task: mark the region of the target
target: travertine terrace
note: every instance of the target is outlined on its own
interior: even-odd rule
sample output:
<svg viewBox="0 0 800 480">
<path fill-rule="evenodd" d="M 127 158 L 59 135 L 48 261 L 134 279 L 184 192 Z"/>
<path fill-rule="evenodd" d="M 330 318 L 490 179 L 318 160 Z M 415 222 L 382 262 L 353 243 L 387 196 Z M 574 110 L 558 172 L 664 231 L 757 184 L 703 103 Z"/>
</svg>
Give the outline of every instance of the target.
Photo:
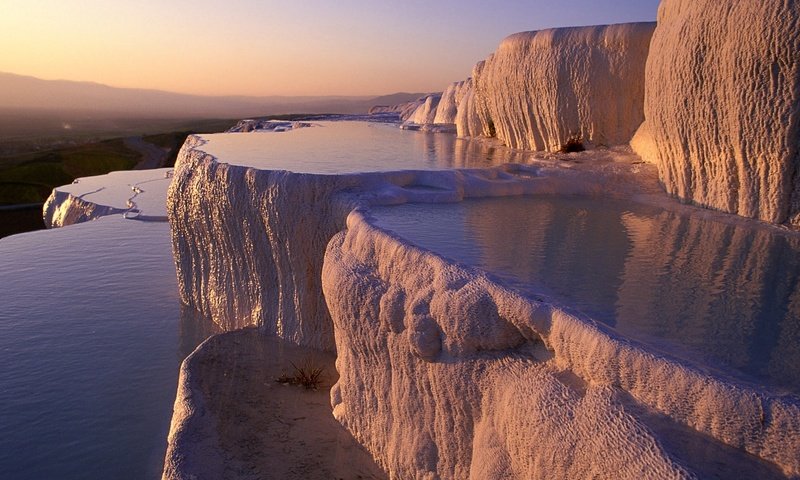
<svg viewBox="0 0 800 480">
<path fill-rule="evenodd" d="M 484 275 L 409 244 L 370 224 L 369 206 L 413 201 L 450 202 L 469 197 L 531 193 L 609 195 L 700 212 L 669 200 L 657 190 L 656 175 L 667 191 L 685 201 L 774 223 L 798 223 L 797 197 L 798 13 L 792 2 L 728 2 L 664 0 L 658 22 L 524 32 L 508 37 L 494 54 L 474 67 L 472 77 L 413 104 L 389 109 L 405 112 L 414 125 L 454 125 L 462 137 L 491 137 L 513 148 L 556 151 L 573 139 L 587 147 L 618 146 L 618 150 L 602 148 L 552 168 L 501 166 L 479 169 L 314 175 L 236 166 L 203 152 L 203 138 L 190 138 L 181 153 L 168 201 L 182 300 L 229 329 L 250 325 L 296 343 L 336 352 L 340 379 L 331 392 L 333 412 L 393 478 L 603 477 L 636 478 L 685 478 L 715 474 L 705 469 L 715 462 L 754 477 L 800 475 L 800 400 L 744 383 L 653 351 L 540 299 L 525 297 Z M 697 464 L 664 445 L 656 427 L 667 423 L 670 430 L 708 447 L 710 458 Z M 610 167 L 597 160 L 610 152 L 620 160 Z M 176 416 L 190 418 L 177 404 Z"/>
<path fill-rule="evenodd" d="M 661 179 L 668 192 L 696 204 L 774 223 L 800 224 L 800 129 L 800 59 L 797 54 L 800 43 L 800 11 L 794 2 L 770 1 L 723 2 L 712 0 L 664 0 L 661 4 L 646 69 L 645 122 L 632 145 L 643 158 L 658 165 Z"/>
</svg>

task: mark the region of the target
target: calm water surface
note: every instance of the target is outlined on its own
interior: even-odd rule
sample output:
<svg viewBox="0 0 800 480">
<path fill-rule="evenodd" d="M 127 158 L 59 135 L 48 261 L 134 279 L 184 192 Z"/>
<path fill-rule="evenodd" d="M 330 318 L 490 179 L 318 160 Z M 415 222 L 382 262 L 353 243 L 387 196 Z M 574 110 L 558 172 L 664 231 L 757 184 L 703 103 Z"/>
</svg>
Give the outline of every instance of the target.
<svg viewBox="0 0 800 480">
<path fill-rule="evenodd" d="M 326 174 L 377 171 L 394 171 L 408 169 L 437 170 L 456 168 L 479 168 L 508 163 L 528 163 L 536 154 L 529 152 L 515 152 L 505 148 L 488 146 L 479 142 L 457 139 L 455 135 L 401 130 L 394 124 L 342 121 L 315 122 L 315 126 L 283 132 L 240 133 L 228 134 L 205 134 L 201 136 L 209 142 L 200 149 L 227 163 L 269 169 L 289 170 L 298 173 L 315 173 Z"/>
<path fill-rule="evenodd" d="M 559 304 L 566 305 L 629 336 L 667 352 L 747 380 L 800 394 L 800 239 L 742 223 L 732 225 L 620 201 L 575 197 L 517 197 L 466 201 L 456 204 L 410 204 L 372 209 L 378 224 L 425 248 L 466 264 L 478 266 L 525 293 L 545 295 Z"/>
<path fill-rule="evenodd" d="M 180 361 L 186 350 L 179 336 L 181 316 L 167 223 L 147 223 L 121 219 L 118 215 L 74 226 L 7 237 L 0 243 L 0 477 L 9 479 L 160 478 Z"/>
</svg>

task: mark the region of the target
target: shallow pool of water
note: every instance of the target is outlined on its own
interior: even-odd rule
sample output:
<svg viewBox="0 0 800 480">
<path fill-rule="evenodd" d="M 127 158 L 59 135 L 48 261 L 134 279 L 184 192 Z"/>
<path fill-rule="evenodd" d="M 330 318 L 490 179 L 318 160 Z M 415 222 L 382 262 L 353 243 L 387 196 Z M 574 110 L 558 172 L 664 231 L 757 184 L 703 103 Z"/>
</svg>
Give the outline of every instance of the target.
<svg viewBox="0 0 800 480">
<path fill-rule="evenodd" d="M 480 168 L 509 163 L 529 163 L 537 154 L 530 152 L 517 152 L 504 148 L 458 138 L 454 135 L 402 130 L 391 124 L 345 121 L 316 122 L 312 127 L 294 129 L 286 132 L 263 132 L 208 134 L 201 135 L 208 142 L 199 149 L 212 155 L 224 163 L 256 167 L 261 169 L 286 170 L 298 173 L 315 173 L 326 174 L 377 171 L 392 171 L 408 169 L 437 170 L 456 168 Z"/>
<path fill-rule="evenodd" d="M 181 318 L 168 223 L 125 220 L 116 215 L 84 224 L 8 237 L 0 241 L 0 408 L 0 477 L 17 479 L 160 478 L 180 361 L 197 340 L 190 330 L 181 336 Z"/>
<path fill-rule="evenodd" d="M 800 394 L 800 238 L 743 222 L 726 223 L 684 215 L 622 201 L 582 197 L 513 197 L 465 201 L 457 204 L 410 204 L 372 209 L 377 223 L 418 245 L 462 263 L 478 267 L 527 294 L 545 296 L 614 328 L 621 334 L 647 343 L 662 351 L 747 380 Z"/>
</svg>

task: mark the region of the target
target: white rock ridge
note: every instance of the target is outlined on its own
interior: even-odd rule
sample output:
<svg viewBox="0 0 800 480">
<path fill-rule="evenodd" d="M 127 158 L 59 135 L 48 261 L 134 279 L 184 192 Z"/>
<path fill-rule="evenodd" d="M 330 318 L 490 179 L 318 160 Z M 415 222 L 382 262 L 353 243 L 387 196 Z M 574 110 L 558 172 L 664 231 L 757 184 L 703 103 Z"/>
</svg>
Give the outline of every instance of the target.
<svg viewBox="0 0 800 480">
<path fill-rule="evenodd" d="M 323 288 L 336 330 L 337 362 L 340 378 L 331 393 L 335 416 L 369 449 L 392 478 L 691 478 L 696 473 L 662 446 L 643 411 L 651 409 L 680 425 L 691 427 L 682 433 L 682 443 L 705 435 L 775 463 L 788 475 L 800 475 L 800 407 L 796 399 L 763 393 L 723 381 L 663 356 L 655 355 L 580 318 L 508 290 L 482 274 L 412 246 L 371 225 L 367 216 L 357 211 L 349 214 L 347 231 L 337 235 L 329 244 L 323 271 Z"/>
<path fill-rule="evenodd" d="M 457 127 L 460 136 L 495 136 L 512 148 L 557 151 L 571 139 L 590 145 L 615 145 L 628 143 L 643 120 L 644 75 L 651 36 L 655 27 L 655 23 L 633 23 L 604 26 L 563 28 L 513 34 L 505 39 L 496 51 L 473 69 L 471 94 L 466 94 L 459 106 Z"/>
<path fill-rule="evenodd" d="M 783 398 L 719 379 L 682 363 L 663 358 L 613 335 L 587 321 L 510 291 L 477 271 L 461 267 L 373 228 L 359 207 L 415 201 L 450 202 L 469 197 L 531 193 L 575 193 L 623 196 L 655 193 L 655 166 L 601 161 L 603 150 L 574 154 L 563 168 L 546 163 L 477 169 L 321 175 L 262 170 L 222 163 L 202 150 L 204 140 L 192 136 L 181 152 L 168 199 L 181 299 L 228 330 L 250 325 L 298 344 L 337 352 L 340 381 L 331 393 L 335 415 L 394 478 L 492 478 L 507 476 L 611 476 L 627 478 L 689 478 L 695 469 L 664 446 L 642 410 L 658 412 L 688 436 L 723 450 L 723 444 L 743 449 L 795 475 L 800 471 L 800 410 L 794 397 Z M 173 432 L 195 424 L 198 414 L 184 408 L 173 423 Z M 748 457 L 735 450 L 730 457 L 746 463 Z M 172 457 L 180 458 L 182 447 L 171 444 Z M 552 455 L 566 445 L 575 447 L 566 454 Z M 629 179 L 651 179 L 643 188 Z"/>
<path fill-rule="evenodd" d="M 458 110 L 458 106 L 469 89 L 472 83 L 468 80 L 453 83 L 447 87 L 443 93 L 437 108 L 433 121 L 434 124 L 455 124 Z"/>
<path fill-rule="evenodd" d="M 658 165 L 661 179 L 668 192 L 696 204 L 770 222 L 800 225 L 800 60 L 797 53 L 800 42 L 800 11 L 795 3 L 775 0 L 737 2 L 710 0 L 663 0 L 659 8 L 658 25 L 653 36 L 646 72 L 645 122 L 632 145 L 642 157 Z"/>
<path fill-rule="evenodd" d="M 392 105 L 377 105 L 372 107 L 368 110 L 368 114 L 371 115 L 385 114 L 394 113 L 398 115 L 401 121 L 408 119 L 413 113 L 419 105 L 419 102 L 415 101 Z"/>
<path fill-rule="evenodd" d="M 418 109 L 426 103 L 431 96 L 438 96 L 442 94 L 429 94 L 421 97 L 416 100 L 408 102 L 392 105 L 376 105 L 370 108 L 367 112 L 371 115 L 386 113 L 398 113 L 401 121 L 402 122 L 410 121 L 411 118 L 416 115 Z"/>
<path fill-rule="evenodd" d="M 438 106 L 442 97 L 442 93 L 437 93 L 435 94 L 431 94 L 423 98 L 421 102 L 409 117 L 404 121 L 404 125 L 422 125 L 433 124 L 437 113 Z"/>
<path fill-rule="evenodd" d="M 167 200 L 168 214 L 173 233 L 173 251 L 177 266 L 179 292 L 183 303 L 197 310 L 227 330 L 255 325 L 265 332 L 305 346 L 327 350 L 334 350 L 333 329 L 321 290 L 320 278 L 325 247 L 330 239 L 343 228 L 348 213 L 359 204 L 392 204 L 410 201 L 451 202 L 470 196 L 506 195 L 586 188 L 587 180 L 570 185 L 568 180 L 557 177 L 546 183 L 534 178 L 537 170 L 524 166 L 506 165 L 493 168 L 437 171 L 414 171 L 334 175 L 304 174 L 247 167 L 222 163 L 202 150 L 205 140 L 192 135 L 179 153 Z"/>
</svg>

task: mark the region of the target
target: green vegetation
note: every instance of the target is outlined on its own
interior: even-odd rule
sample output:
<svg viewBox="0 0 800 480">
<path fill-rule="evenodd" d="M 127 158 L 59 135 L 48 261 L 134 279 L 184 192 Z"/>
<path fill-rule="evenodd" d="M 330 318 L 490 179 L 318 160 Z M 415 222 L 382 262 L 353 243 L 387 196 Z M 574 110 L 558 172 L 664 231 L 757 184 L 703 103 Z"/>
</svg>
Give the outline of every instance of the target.
<svg viewBox="0 0 800 480">
<path fill-rule="evenodd" d="M 41 203 L 45 201 L 52 189 L 60 185 L 69 184 L 76 178 L 103 174 L 116 170 L 125 170 L 133 168 L 139 160 L 139 154 L 127 148 L 121 139 L 114 139 L 90 144 L 62 148 L 34 154 L 7 157 L 0 159 L 0 204 L 4 205 L 26 203 Z"/>
<path fill-rule="evenodd" d="M 140 153 L 125 146 L 124 136 L 99 140 L 90 140 L 74 138 L 53 144 L 48 144 L 49 137 L 27 138 L 24 143 L 14 143 L 13 147 L 0 154 L 0 205 L 12 205 L 44 202 L 55 187 L 71 183 L 75 178 L 105 174 L 112 171 L 132 169 L 141 160 Z M 206 133 L 224 131 L 236 122 L 231 120 L 200 120 L 192 122 L 182 122 L 180 130 L 143 135 L 142 140 L 168 151 L 164 167 L 173 166 L 180 148 L 188 135 L 195 133 Z M 145 123 L 140 126 L 143 131 L 159 127 L 158 123 Z M 98 129 L 97 135 L 105 135 Z"/>
</svg>

